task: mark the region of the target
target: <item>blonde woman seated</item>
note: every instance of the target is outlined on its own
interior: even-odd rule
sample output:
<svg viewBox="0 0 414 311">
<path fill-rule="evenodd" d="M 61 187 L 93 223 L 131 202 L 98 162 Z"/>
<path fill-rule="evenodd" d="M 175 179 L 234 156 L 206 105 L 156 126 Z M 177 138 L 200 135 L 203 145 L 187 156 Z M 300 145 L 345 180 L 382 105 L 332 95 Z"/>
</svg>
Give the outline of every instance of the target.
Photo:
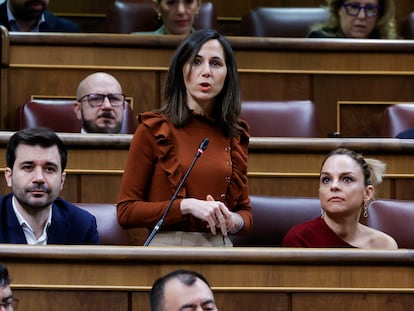
<svg viewBox="0 0 414 311">
<path fill-rule="evenodd" d="M 346 38 L 369 39 L 397 39 L 397 34 L 395 20 L 395 6 L 393 0 L 326 0 L 330 14 L 330 18 L 326 24 L 319 25 L 315 25 L 308 36 L 310 38 Z"/>
<path fill-rule="evenodd" d="M 367 207 L 374 194 L 374 186 L 382 182 L 382 175 L 385 169 L 385 163 L 372 159 L 365 159 L 362 155 L 347 149 L 337 149 L 330 153 L 323 162 L 320 174 L 319 197 L 321 202 L 322 216 L 310 221 L 297 225 L 290 229 L 284 238 L 282 245 L 286 247 L 310 247 L 314 248 L 343 247 L 349 247 L 371 249 L 398 249 L 397 243 L 392 237 L 382 232 L 364 225 L 359 222 L 361 216 L 368 217 Z"/>
</svg>

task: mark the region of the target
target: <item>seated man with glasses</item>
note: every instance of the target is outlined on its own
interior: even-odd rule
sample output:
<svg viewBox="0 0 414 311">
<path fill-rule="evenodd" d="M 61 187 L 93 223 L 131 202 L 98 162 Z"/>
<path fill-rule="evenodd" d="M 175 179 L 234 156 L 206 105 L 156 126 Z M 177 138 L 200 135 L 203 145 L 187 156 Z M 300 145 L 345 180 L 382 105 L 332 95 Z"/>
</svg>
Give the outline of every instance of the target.
<svg viewBox="0 0 414 311">
<path fill-rule="evenodd" d="M 328 8 L 330 12 L 330 19 L 324 24 L 314 25 L 308 36 L 310 38 L 345 38 L 368 39 L 397 39 L 397 34 L 395 20 L 395 6 L 393 0 L 326 0 Z"/>
<path fill-rule="evenodd" d="M 114 76 L 102 72 L 98 72 L 90 75 L 80 82 L 77 92 L 77 101 L 74 105 L 74 110 L 79 120 L 82 120 L 82 133 L 119 133 L 121 129 L 123 118 L 123 114 L 125 107 L 125 97 L 120 84 Z"/>
<path fill-rule="evenodd" d="M 11 288 L 10 287 L 10 279 L 9 275 L 8 270 L 4 264 L 0 263 L 0 310 L 2 310 L 13 311 L 17 309 L 17 307 L 19 300 L 13 297 Z"/>
</svg>

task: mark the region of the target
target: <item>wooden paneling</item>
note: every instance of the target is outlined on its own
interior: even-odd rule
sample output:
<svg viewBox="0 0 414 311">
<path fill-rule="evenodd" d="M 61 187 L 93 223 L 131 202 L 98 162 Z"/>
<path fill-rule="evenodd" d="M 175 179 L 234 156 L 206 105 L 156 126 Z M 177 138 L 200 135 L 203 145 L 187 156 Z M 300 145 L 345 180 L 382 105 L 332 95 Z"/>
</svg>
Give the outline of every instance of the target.
<svg viewBox="0 0 414 311">
<path fill-rule="evenodd" d="M 323 136 L 327 137 L 338 130 L 336 126 L 340 123 L 343 137 L 377 137 L 381 135 L 382 121 L 381 114 L 386 105 L 371 105 L 362 111 L 363 106 L 357 107 L 358 102 L 414 102 L 414 42 L 399 40 L 343 40 L 263 38 L 250 38 L 230 37 L 237 59 L 243 100 L 287 100 L 310 99 L 315 102 Z M 124 92 L 134 99 L 134 112 L 142 112 L 160 107 L 161 87 L 172 56 L 181 39 L 168 37 L 147 37 L 123 35 L 71 34 L 28 34 L 3 32 L 0 111 L 0 129 L 13 129 L 16 107 L 33 95 L 46 96 L 74 96 L 79 82 L 88 74 L 95 71 L 106 71 L 117 76 L 124 88 Z M 356 107 L 347 110 L 345 115 L 341 116 L 337 105 L 341 102 L 354 102 Z"/>
<path fill-rule="evenodd" d="M 414 200 L 414 194 L 412 190 L 414 182 L 414 140 L 380 139 L 341 139 L 331 138 L 319 139 L 285 138 L 260 138 L 254 137 L 250 139 L 249 152 L 249 162 L 248 173 L 250 194 L 280 196 L 305 196 L 314 197 L 318 195 L 320 165 L 327 153 L 336 148 L 343 147 L 361 152 L 367 157 L 376 158 L 385 162 L 387 167 L 383 183 L 378 187 L 377 198 L 386 198 Z M 69 151 L 66 182 L 61 196 L 73 202 L 96 203 L 117 203 L 120 182 L 127 157 L 131 135 L 67 134 L 59 133 L 62 139 L 68 147 Z M 0 153 L 4 154 L 6 145 L 11 133 L 7 132 L 0 132 Z M 0 190 L 3 194 L 9 191 L 4 181 L 0 183 Z M 5 167 L 4 157 L 0 158 L 0 167 Z"/>
<path fill-rule="evenodd" d="M 213 288 L 219 310 L 239 311 L 266 310 L 294 311 L 299 310 L 328 310 L 334 305 L 337 310 L 375 311 L 392 310 L 410 310 L 414 299 L 413 253 L 409 250 L 384 251 L 378 250 L 327 249 L 251 248 L 181 248 L 81 246 L 50 246 L 44 247 L 21 245 L 0 245 L 0 256 L 9 269 L 15 294 L 22 301 L 19 309 L 26 310 L 122 310 L 129 311 L 148 310 L 148 294 L 153 283 L 158 277 L 179 268 L 194 270 L 206 276 Z"/>
</svg>

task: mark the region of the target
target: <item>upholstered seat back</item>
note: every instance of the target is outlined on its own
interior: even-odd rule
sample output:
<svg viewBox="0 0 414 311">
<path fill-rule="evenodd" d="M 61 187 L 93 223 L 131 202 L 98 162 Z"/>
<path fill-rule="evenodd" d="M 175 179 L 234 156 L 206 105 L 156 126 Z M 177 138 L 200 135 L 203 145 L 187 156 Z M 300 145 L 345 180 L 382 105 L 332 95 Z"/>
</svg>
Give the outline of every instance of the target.
<svg viewBox="0 0 414 311">
<path fill-rule="evenodd" d="M 397 241 L 399 248 L 414 248 L 414 238 L 412 230 L 414 227 L 414 201 L 394 200 L 387 200 L 384 199 L 380 200 L 375 200 L 369 205 L 368 212 L 368 216 L 365 221 L 366 225 L 384 232 L 392 236 Z"/>
<path fill-rule="evenodd" d="M 285 8 L 267 7 L 260 7 L 250 11 L 247 15 L 242 17 L 241 30 L 241 35 L 250 36 L 273 37 L 306 37 L 309 32 L 312 25 L 322 23 L 328 20 L 329 16 L 329 12 L 327 9 L 319 7 L 307 7 L 302 8 L 298 7 Z"/>
<path fill-rule="evenodd" d="M 100 240 L 100 244 L 107 245 L 129 245 L 129 235 L 127 231 L 121 227 L 117 220 L 117 212 L 115 204 L 107 204 L 101 203 L 97 204 L 89 203 L 75 203 L 75 205 L 87 211 L 96 217 L 97 223 L 97 227 L 99 235 Z"/>
<path fill-rule="evenodd" d="M 309 100 L 301 100 L 299 101 L 246 101 L 242 102 L 242 109 L 241 118 L 247 121 L 250 127 L 250 136 L 278 137 L 321 137 L 319 124 L 314 103 Z"/>
<path fill-rule="evenodd" d="M 155 31 L 159 26 L 157 20 L 157 15 L 154 9 L 154 5 L 152 0 L 115 0 L 111 6 L 107 9 L 105 24 L 105 31 L 112 33 L 127 33 L 136 32 Z M 217 13 L 214 4 L 210 2 L 202 2 L 202 4 L 198 15 L 194 23 L 195 29 L 199 29 L 208 28 L 217 29 Z"/>
<path fill-rule="evenodd" d="M 394 137 L 401 132 L 410 128 L 414 128 L 414 103 L 405 103 L 403 104 L 397 104 L 391 105 L 385 109 L 384 113 L 383 124 L 383 137 Z"/>
<path fill-rule="evenodd" d="M 80 120 L 78 120 L 73 109 L 74 101 L 73 99 L 34 99 L 36 100 L 31 100 L 18 107 L 16 114 L 16 128 L 17 130 L 25 128 L 38 127 L 47 127 L 57 132 L 80 133 L 82 125 Z M 137 122 L 135 114 L 132 110 L 129 102 L 124 110 L 123 122 L 120 133 L 134 133 L 137 126 Z"/>
<path fill-rule="evenodd" d="M 320 201 L 318 198 L 279 197 L 264 196 L 250 196 L 253 216 L 253 229 L 248 233 L 244 235 L 238 235 L 230 236 L 235 246 L 281 246 L 283 238 L 290 228 L 297 224 L 314 219 L 321 214 Z"/>
</svg>

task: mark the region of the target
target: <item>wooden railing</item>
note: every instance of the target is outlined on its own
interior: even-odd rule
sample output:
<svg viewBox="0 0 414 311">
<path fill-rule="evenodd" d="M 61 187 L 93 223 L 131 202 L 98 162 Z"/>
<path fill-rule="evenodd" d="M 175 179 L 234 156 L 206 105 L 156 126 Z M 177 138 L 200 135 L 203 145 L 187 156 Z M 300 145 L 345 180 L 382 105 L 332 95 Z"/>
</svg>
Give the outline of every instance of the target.
<svg viewBox="0 0 414 311">
<path fill-rule="evenodd" d="M 13 292 L 22 301 L 19 309 L 26 310 L 120 310 L 148 310 L 148 293 L 155 279 L 169 272 L 179 268 L 194 270 L 205 275 L 212 285 L 219 309 L 232 311 L 263 310 L 327 310 L 339 305 L 341 310 L 409 310 L 414 302 L 413 254 L 411 250 L 381 251 L 334 249 L 243 248 L 164 248 L 84 246 L 48 246 L 44 247 L 11 245 L 0 245 L 0 255 L 2 262 L 8 266 L 13 280 Z"/>
</svg>

